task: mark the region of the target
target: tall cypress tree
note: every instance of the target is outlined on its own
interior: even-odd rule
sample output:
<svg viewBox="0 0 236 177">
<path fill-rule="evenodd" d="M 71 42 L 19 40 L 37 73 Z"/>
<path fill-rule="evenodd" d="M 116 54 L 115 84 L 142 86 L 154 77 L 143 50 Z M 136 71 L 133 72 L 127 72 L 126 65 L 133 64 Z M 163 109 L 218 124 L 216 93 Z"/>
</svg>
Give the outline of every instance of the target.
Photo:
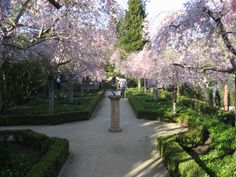
<svg viewBox="0 0 236 177">
<path fill-rule="evenodd" d="M 145 11 L 144 6 L 142 0 L 128 0 L 128 10 L 126 11 L 124 19 L 117 24 L 117 30 L 119 37 L 118 46 L 124 50 L 128 53 L 134 52 L 142 49 L 145 42 L 143 39 L 142 34 L 142 24 L 145 17 Z"/>
</svg>

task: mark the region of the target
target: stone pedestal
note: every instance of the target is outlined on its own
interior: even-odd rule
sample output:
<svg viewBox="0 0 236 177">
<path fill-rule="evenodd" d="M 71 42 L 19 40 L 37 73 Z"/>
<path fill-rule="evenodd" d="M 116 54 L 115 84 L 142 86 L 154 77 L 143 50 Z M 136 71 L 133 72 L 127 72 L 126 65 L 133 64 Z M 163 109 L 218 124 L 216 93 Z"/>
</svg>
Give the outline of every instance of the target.
<svg viewBox="0 0 236 177">
<path fill-rule="evenodd" d="M 119 101 L 121 97 L 120 95 L 111 95 L 107 97 L 111 100 L 111 128 L 108 130 L 111 132 L 120 132 L 122 131 L 120 127 L 119 109 Z"/>
</svg>

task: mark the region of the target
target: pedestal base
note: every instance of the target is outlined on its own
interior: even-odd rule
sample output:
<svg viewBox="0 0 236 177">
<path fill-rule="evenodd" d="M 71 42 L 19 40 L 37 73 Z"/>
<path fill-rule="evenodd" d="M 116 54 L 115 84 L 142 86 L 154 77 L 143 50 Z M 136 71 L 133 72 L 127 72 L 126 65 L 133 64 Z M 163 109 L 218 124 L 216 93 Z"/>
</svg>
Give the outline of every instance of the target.
<svg viewBox="0 0 236 177">
<path fill-rule="evenodd" d="M 121 97 L 120 95 L 112 95 L 107 97 L 111 100 L 111 129 L 110 127 L 109 132 L 120 132 L 122 131 L 120 127 L 119 108 L 119 101 Z"/>
<path fill-rule="evenodd" d="M 107 131 L 112 132 L 121 132 L 123 130 L 121 129 L 115 129 L 109 128 L 109 130 Z"/>
</svg>

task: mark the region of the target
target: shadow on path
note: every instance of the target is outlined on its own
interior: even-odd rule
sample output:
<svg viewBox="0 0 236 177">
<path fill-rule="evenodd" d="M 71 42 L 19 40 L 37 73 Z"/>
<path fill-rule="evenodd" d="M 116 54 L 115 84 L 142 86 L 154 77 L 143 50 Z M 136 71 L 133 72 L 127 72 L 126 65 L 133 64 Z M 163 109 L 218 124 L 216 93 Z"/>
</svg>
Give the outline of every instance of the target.
<svg viewBox="0 0 236 177">
<path fill-rule="evenodd" d="M 149 121 L 137 119 L 127 100 L 125 99 L 121 99 L 120 104 L 120 125 L 123 131 L 119 133 L 111 133 L 107 130 L 110 128 L 110 101 L 106 96 L 111 93 L 107 92 L 106 95 L 100 104 L 97 111 L 92 119 L 88 121 L 75 122 L 52 126 L 18 126 L 0 127 L 0 130 L 5 129 L 30 129 L 51 136 L 66 138 L 69 140 L 71 156 L 67 161 L 60 174 L 59 177 L 165 177 L 169 176 L 168 172 L 165 167 L 159 155 L 156 151 L 156 137 L 172 134 L 184 130 L 175 124 L 165 123 L 154 121 Z"/>
</svg>

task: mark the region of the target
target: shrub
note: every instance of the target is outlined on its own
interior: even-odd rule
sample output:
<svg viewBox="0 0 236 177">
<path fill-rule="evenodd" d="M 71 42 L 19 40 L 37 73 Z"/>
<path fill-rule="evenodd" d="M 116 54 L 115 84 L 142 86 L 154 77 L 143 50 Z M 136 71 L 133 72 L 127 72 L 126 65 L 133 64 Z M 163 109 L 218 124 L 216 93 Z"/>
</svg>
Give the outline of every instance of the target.
<svg viewBox="0 0 236 177">
<path fill-rule="evenodd" d="M 160 153 L 163 158 L 166 165 L 172 176 L 212 176 L 222 177 L 235 176 L 236 166 L 236 159 L 231 156 L 235 151 L 236 147 L 235 134 L 235 128 L 218 121 L 223 119 L 228 120 L 234 119 L 233 113 L 225 113 L 209 106 L 209 105 L 199 101 L 198 100 L 188 99 L 184 97 L 180 97 L 178 104 L 178 112 L 176 116 L 169 116 L 171 112 L 171 105 L 167 102 L 156 101 L 151 98 L 149 94 L 142 94 L 136 95 L 134 91 L 130 98 L 136 100 L 132 102 L 134 109 L 143 107 L 143 113 L 152 112 L 154 113 L 160 111 L 163 113 L 164 117 L 167 115 L 173 119 L 179 122 L 189 123 L 189 131 L 168 137 L 162 137 L 158 138 L 158 146 Z M 190 149 L 203 143 L 209 135 L 210 134 L 212 141 L 210 145 L 210 151 L 205 154 L 197 154 Z"/>
<path fill-rule="evenodd" d="M 158 144 L 160 153 L 163 158 L 168 170 L 173 177 L 187 177 L 185 176 L 191 177 L 195 177 L 197 173 L 197 177 L 205 177 L 209 176 L 195 161 L 181 146 L 176 140 L 176 139 L 178 135 L 174 136 L 166 137 L 162 138 L 158 138 Z"/>
<path fill-rule="evenodd" d="M 178 168 L 179 170 L 179 172 L 180 176 L 185 177 L 209 177 L 209 175 L 202 169 L 201 168 L 193 159 L 191 160 L 190 160 L 180 163 Z"/>
<path fill-rule="evenodd" d="M 191 128 L 189 131 L 185 132 L 179 134 L 176 139 L 179 144 L 183 147 L 188 148 L 192 148 L 198 146 L 198 145 L 203 144 L 203 143 L 206 138 L 206 137 L 208 134 L 207 130 L 202 126 L 197 126 L 199 127 Z"/>
<path fill-rule="evenodd" d="M 56 177 L 60 169 L 67 158 L 69 154 L 69 144 L 67 140 L 66 139 L 54 138 L 50 138 L 44 135 L 34 132 L 31 130 L 7 130 L 5 131 L 0 131 L 0 141 L 1 143 L 10 141 L 18 144 L 22 144 L 25 146 L 29 146 L 36 150 L 41 152 L 42 153 L 42 157 L 41 158 L 32 168 L 27 174 L 26 177 Z"/>
<path fill-rule="evenodd" d="M 219 112 L 219 115 L 217 117 L 220 121 L 226 124 L 228 124 L 234 126 L 235 122 L 235 117 L 234 112 Z"/>
<path fill-rule="evenodd" d="M 51 140 L 49 149 L 45 155 L 40 160 L 31 170 L 26 176 L 27 177 L 46 177 L 44 176 L 52 177 L 56 177 L 69 154 L 69 146 L 68 141 L 64 140 L 66 139 L 52 138 Z"/>
<path fill-rule="evenodd" d="M 35 125 L 50 124 L 54 125 L 56 124 L 60 124 L 68 122 L 76 121 L 89 120 L 95 110 L 97 105 L 102 98 L 104 94 L 105 90 L 101 91 L 91 100 L 89 105 L 86 105 L 86 107 L 83 107 L 81 111 L 66 112 L 50 114 L 40 114 L 20 115 L 5 115 L 0 117 L 0 125 L 6 126 L 7 125 Z"/>
<path fill-rule="evenodd" d="M 206 114 L 213 115 L 217 113 L 218 109 L 214 107 L 208 105 L 200 104 L 200 111 L 204 114 Z"/>
</svg>

